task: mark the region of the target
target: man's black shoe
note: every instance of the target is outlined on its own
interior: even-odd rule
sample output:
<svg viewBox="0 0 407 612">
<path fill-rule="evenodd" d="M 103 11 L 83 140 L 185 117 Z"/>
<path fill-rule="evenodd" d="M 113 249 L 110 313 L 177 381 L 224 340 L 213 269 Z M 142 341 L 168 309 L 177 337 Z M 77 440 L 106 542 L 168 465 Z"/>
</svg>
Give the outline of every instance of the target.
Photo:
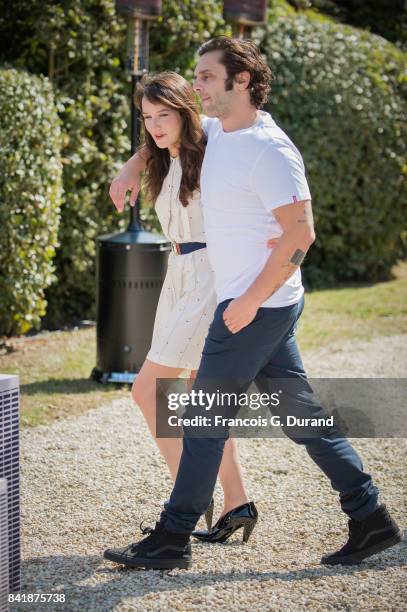
<svg viewBox="0 0 407 612">
<path fill-rule="evenodd" d="M 330 565 L 341 564 L 347 565 L 360 563 L 364 559 L 372 555 L 380 552 L 400 542 L 402 538 L 400 531 L 396 523 L 390 516 L 384 504 L 379 506 L 364 519 L 360 521 L 349 519 L 349 538 L 346 544 L 338 551 L 332 554 L 326 555 L 321 559 L 321 563 Z"/>
<path fill-rule="evenodd" d="M 186 569 L 190 568 L 192 564 L 192 560 L 190 540 L 190 535 L 175 533 L 167 531 L 161 523 L 157 522 L 155 528 L 141 528 L 142 534 L 148 534 L 147 537 L 138 542 L 119 549 L 108 549 L 104 551 L 104 558 L 132 567 L 140 567 L 148 569 L 171 569 L 175 568 Z"/>
</svg>

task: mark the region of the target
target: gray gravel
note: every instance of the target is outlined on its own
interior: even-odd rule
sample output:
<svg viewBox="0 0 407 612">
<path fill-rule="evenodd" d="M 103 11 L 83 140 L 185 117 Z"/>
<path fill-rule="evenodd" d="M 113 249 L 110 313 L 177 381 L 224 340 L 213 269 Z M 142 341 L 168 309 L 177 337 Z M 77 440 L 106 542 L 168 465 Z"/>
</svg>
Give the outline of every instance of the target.
<svg viewBox="0 0 407 612">
<path fill-rule="evenodd" d="M 345 341 L 334 346 L 329 346 L 307 353 L 304 359 L 304 363 L 309 377 L 313 377 L 386 378 L 407 377 L 407 334 L 400 334 L 396 335 L 377 337 L 369 341 Z"/>
<path fill-rule="evenodd" d="M 66 604 L 15 604 L 11 610 L 117 611 L 144 610 L 328 610 L 405 610 L 407 598 L 406 573 L 407 541 L 353 568 L 319 566 L 321 555 L 338 547 L 346 536 L 346 517 L 340 512 L 337 499 L 325 478 L 309 459 L 304 450 L 286 439 L 238 441 L 248 488 L 259 509 L 259 522 L 248 544 L 243 545 L 237 536 L 228 544 L 211 546 L 193 543 L 194 565 L 190 571 L 155 572 L 123 569 L 101 558 L 104 548 L 126 544 L 139 538 L 138 526 L 141 520 L 151 524 L 158 517 L 161 502 L 171 491 L 170 479 L 140 414 L 129 397 L 79 416 L 21 432 L 22 483 L 23 593 L 65 592 Z M 336 351 L 323 349 L 303 355 L 305 366 L 311 376 L 353 376 L 406 376 L 407 335 L 375 339 L 370 343 L 347 343 Z M 406 527 L 406 439 L 358 440 L 353 442 L 364 458 L 366 469 L 374 475 L 385 502 L 402 528 Z M 221 490 L 217 488 L 215 497 L 216 509 L 221 509 Z"/>
</svg>

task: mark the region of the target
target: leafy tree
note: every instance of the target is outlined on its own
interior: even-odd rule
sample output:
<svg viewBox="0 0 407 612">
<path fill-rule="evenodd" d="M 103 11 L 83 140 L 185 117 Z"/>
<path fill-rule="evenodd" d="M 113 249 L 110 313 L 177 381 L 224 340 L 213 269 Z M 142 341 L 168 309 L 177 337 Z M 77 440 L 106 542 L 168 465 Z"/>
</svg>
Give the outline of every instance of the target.
<svg viewBox="0 0 407 612">
<path fill-rule="evenodd" d="M 405 0 L 288 0 L 289 3 L 298 10 L 304 10 L 312 8 L 341 22 L 365 29 L 382 36 L 390 41 L 405 47 L 407 40 L 407 10 Z"/>
<path fill-rule="evenodd" d="M 303 155 L 310 182 L 317 224 L 317 241 L 307 257 L 305 271 L 308 282 L 323 284 L 346 280 L 381 280 L 389 277 L 391 267 L 405 252 L 403 241 L 406 213 L 406 175 L 405 152 L 406 130 L 406 82 L 402 75 L 405 55 L 382 38 L 354 28 L 330 22 L 319 22 L 304 15 L 293 18 L 278 18 L 268 26 L 261 43 L 275 76 L 269 107 L 276 120 L 291 136 Z"/>
<path fill-rule="evenodd" d="M 56 255 L 58 282 L 47 291 L 48 305 L 44 325 L 51 328 L 79 318 L 95 316 L 95 239 L 98 235 L 126 227 L 125 216 L 118 217 L 108 195 L 108 186 L 117 169 L 129 154 L 129 132 L 130 78 L 125 68 L 126 40 L 126 21 L 116 16 L 114 0 L 46 0 L 40 3 L 33 0 L 16 0 L 11 3 L 3 1 L 0 12 L 0 61 L 8 61 L 33 73 L 45 75 L 52 81 L 63 131 L 63 148 L 62 152 L 64 193 L 59 234 L 60 247 Z M 212 0 L 180 2 L 168 0 L 163 2 L 163 15 L 151 28 L 151 69 L 173 68 L 188 72 L 198 45 L 204 39 L 225 31 L 220 1 Z"/>
</svg>

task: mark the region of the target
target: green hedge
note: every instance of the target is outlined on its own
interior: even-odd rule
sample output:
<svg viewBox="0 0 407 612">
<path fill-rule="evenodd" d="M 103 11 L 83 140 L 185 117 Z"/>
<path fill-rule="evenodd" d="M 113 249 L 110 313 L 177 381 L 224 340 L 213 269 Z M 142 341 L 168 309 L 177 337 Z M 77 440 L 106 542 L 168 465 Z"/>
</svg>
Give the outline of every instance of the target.
<svg viewBox="0 0 407 612">
<path fill-rule="evenodd" d="M 376 279 L 385 277 L 400 251 L 397 227 L 400 223 L 401 179 L 401 116 L 404 109 L 398 77 L 403 57 L 380 38 L 340 26 L 325 25 L 299 16 L 295 21 L 287 17 L 270 25 L 263 43 L 273 69 L 277 72 L 271 106 L 273 114 L 298 144 L 307 164 L 318 220 L 318 241 L 310 253 L 307 264 L 307 277 L 315 283 L 354 278 Z M 108 195 L 109 182 L 129 153 L 129 78 L 125 66 L 126 22 L 116 17 L 113 0 L 67 0 L 59 4 L 52 1 L 16 0 L 5 4 L 0 14 L 0 59 L 35 73 L 48 76 L 52 82 L 62 127 L 63 196 L 58 248 L 55 259 L 57 281 L 46 290 L 47 313 L 42 322 L 43 327 L 54 327 L 82 318 L 93 318 L 95 302 L 95 239 L 98 235 L 126 228 L 129 215 L 117 215 Z M 222 19 L 222 2 L 218 0 L 163 0 L 163 17 L 151 25 L 151 70 L 174 68 L 190 77 L 198 44 L 211 36 L 230 31 Z M 280 1 L 281 11 L 287 6 Z"/>
<path fill-rule="evenodd" d="M 63 127 L 63 179 L 64 191 L 59 239 L 61 245 L 56 254 L 57 282 L 47 291 L 48 307 L 42 326 L 52 328 L 83 318 L 95 318 L 95 240 L 98 235 L 126 229 L 129 215 L 118 215 L 108 195 L 109 184 L 120 166 L 128 158 L 130 150 L 129 135 L 130 76 L 125 66 L 126 44 L 126 21 L 116 16 L 114 0 L 66 0 L 62 3 L 46 0 L 40 3 L 33 0 L 16 0 L 5 4 L 0 14 L 0 58 L 26 68 L 32 72 L 47 75 L 52 81 Z M 163 16 L 151 26 L 151 69 L 174 67 L 186 72 L 191 67 L 195 51 L 200 41 L 222 31 L 223 23 L 220 0 L 190 0 L 186 3 L 180 0 L 163 0 Z"/>
<path fill-rule="evenodd" d="M 46 78 L 32 75 L 12 69 L 2 69 L 0 73 L 0 304 L 0 335 L 11 335 L 23 333 L 33 327 L 38 327 L 46 309 L 45 290 L 55 279 L 53 260 L 55 255 L 60 212 L 62 166 L 60 159 L 61 136 L 60 124 L 54 102 L 52 87 Z"/>
<path fill-rule="evenodd" d="M 261 44 L 275 75 L 269 107 L 275 119 L 297 144 L 304 158 L 311 188 L 315 213 L 317 239 L 306 259 L 305 276 L 311 285 L 324 285 L 339 281 L 356 280 L 375 281 L 388 278 L 393 264 L 404 254 L 402 230 L 405 226 L 406 212 L 405 152 L 406 82 L 402 77 L 406 56 L 382 38 L 350 27 L 315 21 L 303 16 L 294 18 L 280 18 L 269 24 Z"/>
<path fill-rule="evenodd" d="M 383 37 L 401 47 L 406 46 L 407 40 L 407 13 L 405 0 L 288 0 L 289 4 L 299 10 L 315 10 L 339 21 L 356 27 L 368 30 Z M 272 0 L 273 4 L 281 0 Z"/>
</svg>

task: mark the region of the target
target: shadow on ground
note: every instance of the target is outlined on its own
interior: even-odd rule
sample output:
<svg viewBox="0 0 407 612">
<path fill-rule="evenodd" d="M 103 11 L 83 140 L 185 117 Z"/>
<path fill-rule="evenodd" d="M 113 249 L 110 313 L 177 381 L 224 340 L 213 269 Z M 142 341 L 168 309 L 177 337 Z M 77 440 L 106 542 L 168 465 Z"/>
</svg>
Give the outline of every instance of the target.
<svg viewBox="0 0 407 612">
<path fill-rule="evenodd" d="M 123 601 L 129 598 L 134 602 L 149 594 L 164 592 L 168 595 L 178 592 L 181 604 L 183 590 L 192 589 L 203 591 L 208 585 L 213 588 L 233 582 L 241 583 L 244 588 L 244 581 L 250 581 L 251 589 L 254 581 L 268 581 L 272 590 L 273 581 L 284 581 L 291 584 L 288 597 L 295 598 L 295 584 L 305 580 L 316 580 L 338 576 L 356 575 L 362 571 L 384 572 L 390 568 L 407 566 L 407 536 L 405 532 L 402 544 L 369 559 L 356 566 L 334 566 L 308 565 L 287 571 L 257 571 L 253 570 L 224 572 L 212 571 L 198 572 L 193 570 L 179 572 L 131 569 L 106 561 L 97 555 L 81 556 L 56 556 L 32 558 L 23 562 L 22 593 L 65 593 L 66 603 L 52 603 L 52 612 L 62 611 L 92 609 L 112 610 Z M 27 603 L 11 605 L 11 611 L 27 610 Z M 195 558 L 199 557 L 199 548 L 206 544 L 195 544 Z M 30 610 L 40 609 L 41 604 L 30 604 Z M 95 584 L 82 584 L 93 579 Z M 200 599 L 206 595 L 202 592 Z"/>
</svg>

